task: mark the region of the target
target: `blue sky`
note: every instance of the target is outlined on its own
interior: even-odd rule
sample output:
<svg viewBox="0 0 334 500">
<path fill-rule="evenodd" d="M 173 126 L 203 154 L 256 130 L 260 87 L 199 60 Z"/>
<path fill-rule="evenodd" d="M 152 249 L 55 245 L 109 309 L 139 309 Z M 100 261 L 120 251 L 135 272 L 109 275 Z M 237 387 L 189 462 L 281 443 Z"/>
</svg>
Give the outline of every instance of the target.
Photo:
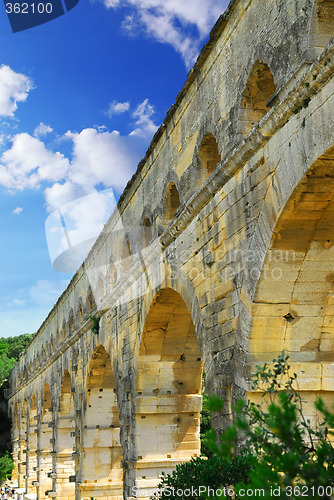
<svg viewBox="0 0 334 500">
<path fill-rule="evenodd" d="M 227 6 L 227 0 L 81 0 L 76 7 L 61 17 L 39 27 L 13 34 L 4 7 L 0 9 L 0 196 L 1 265 L 0 336 L 12 336 L 36 331 L 67 284 L 72 275 L 55 271 L 50 260 L 44 222 L 55 211 L 76 205 L 75 231 L 78 238 L 96 234 L 102 226 L 127 182 L 147 148 L 154 133 L 172 104 L 214 23 Z M 91 200 L 95 209 L 84 203 L 76 203 L 81 199 Z M 93 198 L 99 192 L 99 201 Z M 82 198 L 93 193 L 93 197 Z"/>
</svg>

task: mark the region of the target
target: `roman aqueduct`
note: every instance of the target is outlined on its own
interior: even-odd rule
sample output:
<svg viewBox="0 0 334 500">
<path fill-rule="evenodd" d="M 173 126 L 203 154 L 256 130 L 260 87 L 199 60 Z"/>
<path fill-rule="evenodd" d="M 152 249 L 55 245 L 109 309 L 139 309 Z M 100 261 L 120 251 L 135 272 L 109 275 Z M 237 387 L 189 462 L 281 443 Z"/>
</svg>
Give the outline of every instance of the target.
<svg viewBox="0 0 334 500">
<path fill-rule="evenodd" d="M 89 254 L 11 373 L 9 404 L 13 423 L 14 479 L 34 498 L 54 497 L 60 500 L 100 498 L 148 497 L 147 491 L 158 483 L 161 471 L 171 471 L 175 465 L 200 453 L 199 430 L 203 370 L 206 392 L 219 394 L 225 401 L 225 411 L 213 419 L 214 426 L 221 430 L 229 420 L 234 401 L 245 394 L 254 399 L 260 396 L 249 388 L 249 372 L 255 364 L 272 360 L 283 348 L 289 353 L 310 418 L 316 419 L 312 404 L 319 392 L 327 403 L 333 401 L 334 367 L 334 0 L 234 0 L 217 22 L 193 69 L 120 199 L 118 205 Z"/>
</svg>

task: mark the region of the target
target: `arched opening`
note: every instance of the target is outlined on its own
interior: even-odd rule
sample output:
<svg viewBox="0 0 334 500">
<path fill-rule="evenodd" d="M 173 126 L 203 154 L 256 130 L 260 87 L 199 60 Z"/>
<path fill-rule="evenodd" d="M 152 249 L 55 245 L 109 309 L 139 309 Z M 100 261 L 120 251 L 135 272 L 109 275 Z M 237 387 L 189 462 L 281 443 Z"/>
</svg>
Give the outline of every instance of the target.
<svg viewBox="0 0 334 500">
<path fill-rule="evenodd" d="M 110 358 L 103 346 L 99 345 L 94 352 L 89 367 L 86 394 L 86 405 L 84 419 L 83 446 L 83 456 L 81 470 L 81 482 L 80 489 L 85 497 L 97 497 L 108 498 L 116 496 L 122 496 L 123 487 L 122 482 L 123 473 L 121 467 L 122 454 L 120 440 L 119 416 L 116 395 L 116 383 L 113 373 Z"/>
<path fill-rule="evenodd" d="M 47 498 L 47 492 L 52 491 L 52 457 L 53 445 L 52 422 L 52 403 L 50 389 L 48 384 L 45 384 L 43 396 L 42 407 L 41 429 L 40 436 L 40 460 L 39 483 L 39 498 Z"/>
<path fill-rule="evenodd" d="M 201 390 L 202 386 L 202 360 L 194 325 L 189 310 L 180 295 L 172 289 L 167 288 L 161 290 L 154 299 L 147 315 L 140 346 L 136 387 L 136 439 L 138 458 L 136 468 L 136 478 L 138 487 L 144 489 L 158 483 L 161 472 L 170 473 L 176 465 L 200 454 L 200 414 L 202 402 Z M 145 497 L 145 491 L 137 494 Z"/>
<path fill-rule="evenodd" d="M 164 217 L 167 223 L 169 223 L 174 217 L 175 213 L 179 207 L 180 205 L 180 200 L 179 193 L 177 189 L 175 184 L 173 182 L 168 185 L 165 196 L 164 205 Z"/>
<path fill-rule="evenodd" d="M 212 174 L 216 167 L 219 162 L 221 161 L 221 157 L 218 150 L 218 145 L 215 138 L 212 134 L 208 134 L 202 139 L 198 155 L 200 167 L 199 177 L 197 185 L 199 185 L 208 177 Z"/>
<path fill-rule="evenodd" d="M 126 235 L 123 242 L 121 258 L 122 260 L 122 268 L 124 272 L 127 272 L 132 262 L 130 245 L 129 240 L 127 236 Z"/>
<path fill-rule="evenodd" d="M 272 74 L 267 64 L 263 62 L 257 61 L 253 67 L 250 74 L 244 91 L 242 95 L 241 109 L 239 119 L 242 132 L 246 136 L 253 128 L 266 114 L 270 109 L 268 102 L 275 92 L 276 88 Z"/>
<path fill-rule="evenodd" d="M 91 288 L 89 288 L 87 298 L 87 313 L 91 313 L 96 307 L 96 305 Z"/>
<path fill-rule="evenodd" d="M 73 313 L 70 314 L 69 323 L 69 331 L 71 334 L 74 330 L 74 322 Z"/>
<path fill-rule="evenodd" d="M 83 320 L 83 308 L 81 303 L 80 302 L 78 313 L 80 326 L 82 324 Z"/>
<path fill-rule="evenodd" d="M 26 488 L 28 493 L 36 493 L 37 473 L 37 444 L 38 438 L 37 434 L 38 432 L 37 409 L 36 400 L 35 395 L 33 395 L 30 403 L 29 422 L 29 434 L 27 452 L 27 475 Z"/>
<path fill-rule="evenodd" d="M 315 55 L 319 56 L 334 36 L 334 0 L 317 0 L 315 4 L 311 26 L 310 37 L 310 47 L 315 51 Z"/>
<path fill-rule="evenodd" d="M 334 147 L 319 158 L 295 189 L 279 218 L 266 256 L 254 299 L 249 344 L 249 351 L 254 364 L 273 360 L 284 349 L 290 358 L 291 373 L 297 373 L 298 387 L 304 400 L 308 418 L 313 422 L 317 418 L 313 403 L 319 394 L 330 407 L 333 396 L 332 368 L 334 359 L 334 228 L 333 220 L 334 206 Z M 252 399 L 256 398 L 257 394 L 252 394 Z"/>
<path fill-rule="evenodd" d="M 75 500 L 75 462 L 72 455 L 75 451 L 75 417 L 73 397 L 71 389 L 72 387 L 71 379 L 68 370 L 65 370 L 62 381 L 60 399 L 60 403 L 58 421 L 58 427 L 56 451 L 57 453 L 57 497 L 71 500 Z"/>
<path fill-rule="evenodd" d="M 151 242 L 153 238 L 153 236 L 151 224 L 150 220 L 147 216 L 143 221 L 142 228 L 142 233 L 141 244 L 142 248 L 146 248 Z"/>
</svg>

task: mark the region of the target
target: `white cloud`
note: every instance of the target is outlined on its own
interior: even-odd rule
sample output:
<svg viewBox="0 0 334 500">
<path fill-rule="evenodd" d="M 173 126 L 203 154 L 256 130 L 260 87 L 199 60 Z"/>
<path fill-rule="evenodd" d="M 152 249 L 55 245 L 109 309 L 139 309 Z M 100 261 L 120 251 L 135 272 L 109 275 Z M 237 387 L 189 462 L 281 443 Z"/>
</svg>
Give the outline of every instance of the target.
<svg viewBox="0 0 334 500">
<path fill-rule="evenodd" d="M 153 123 L 152 117 L 154 113 L 154 107 L 150 104 L 148 98 L 141 103 L 133 113 L 133 117 L 137 119 L 135 123 L 136 127 L 130 134 L 130 136 L 135 136 L 143 138 L 148 138 L 153 136 L 157 129 L 157 125 Z"/>
<path fill-rule="evenodd" d="M 27 303 L 26 302 L 25 300 L 16 299 L 15 298 L 12 302 L 13 305 L 19 306 L 23 306 Z"/>
<path fill-rule="evenodd" d="M 68 284 L 69 280 L 62 279 L 53 281 L 47 280 L 38 280 L 35 285 L 31 286 L 29 292 L 30 300 L 34 303 L 40 306 L 46 306 L 50 307 L 55 303 L 60 295 L 64 290 Z"/>
<path fill-rule="evenodd" d="M 69 167 L 69 162 L 63 155 L 58 152 L 54 153 L 46 148 L 43 142 L 38 139 L 33 137 L 26 133 L 21 133 L 13 137 L 11 148 L 4 152 L 0 160 L 0 184 L 8 188 L 22 190 L 28 187 L 34 189 L 39 188 L 42 181 L 55 182 L 66 175 Z"/>
<path fill-rule="evenodd" d="M 68 176 L 69 180 L 75 184 L 81 186 L 95 186 L 102 183 L 105 187 L 112 187 L 121 192 L 134 171 L 138 158 L 138 149 L 135 143 L 127 136 L 123 136 L 117 131 L 99 133 L 96 129 L 88 128 L 78 133 L 68 132 L 66 135 L 72 139 L 73 143 L 72 162 L 70 172 Z"/>
<path fill-rule="evenodd" d="M 0 116 L 5 117 L 12 117 L 17 107 L 17 103 L 25 101 L 28 95 L 28 92 L 33 88 L 32 81 L 26 76 L 16 72 L 6 65 L 2 65 L 0 68 Z"/>
<path fill-rule="evenodd" d="M 15 208 L 12 213 L 16 215 L 19 215 L 23 210 L 23 208 L 18 206 L 18 207 Z"/>
<path fill-rule="evenodd" d="M 106 113 L 109 117 L 109 118 L 113 115 L 118 115 L 123 113 L 129 110 L 130 108 L 130 104 L 128 101 L 124 102 L 120 102 L 114 101 L 110 103 L 108 109 Z"/>
<path fill-rule="evenodd" d="M 51 209 L 94 191 L 96 186 L 114 189 L 120 193 L 134 172 L 146 141 L 151 138 L 157 127 L 153 121 L 154 108 L 146 98 L 136 109 L 132 115 L 135 120 L 135 129 L 128 135 L 122 135 L 116 130 L 110 132 L 100 128 L 87 128 L 79 132 L 68 131 L 62 138 L 72 141 L 72 148 L 71 157 L 67 158 L 59 152 L 54 152 L 47 148 L 42 140 L 27 133 L 20 133 L 11 138 L 11 147 L 4 152 L 0 158 L 0 185 L 12 190 L 37 189 L 44 183 L 53 184 L 46 187 L 45 193 L 47 202 Z"/>
<path fill-rule="evenodd" d="M 127 33 L 135 34 L 140 32 L 140 28 L 149 36 L 162 43 L 167 43 L 180 53 L 188 68 L 193 64 L 199 51 L 200 46 L 203 40 L 210 30 L 217 19 L 225 10 L 228 4 L 228 0 L 164 0 L 164 3 L 160 0 L 101 0 L 107 8 L 132 7 L 134 13 L 127 15 L 124 21 L 123 26 Z"/>
<path fill-rule="evenodd" d="M 51 127 L 41 122 L 35 129 L 33 134 L 35 137 L 39 137 L 47 134 L 52 132 L 53 130 Z"/>
<path fill-rule="evenodd" d="M 11 147 L 3 153 L 0 159 L 0 184 L 11 190 L 36 189 L 43 188 L 48 212 L 57 211 L 48 218 L 46 229 L 48 237 L 49 252 L 52 260 L 68 249 L 68 238 L 72 247 L 79 244 L 85 249 L 81 253 L 85 253 L 88 247 L 97 236 L 116 205 L 114 191 L 121 193 L 134 172 L 143 151 L 143 146 L 158 128 L 153 122 L 154 108 L 146 98 L 131 114 L 136 126 L 129 135 L 122 135 L 116 130 L 110 132 L 103 129 L 87 128 L 79 132 L 68 131 L 62 138 L 72 142 L 71 158 L 66 158 L 63 154 L 49 150 L 41 139 L 25 133 L 18 134 L 12 138 Z M 13 213 L 18 214 L 23 210 L 18 206 Z M 61 209 L 63 220 L 59 219 L 58 209 Z M 66 235 L 63 226 L 64 221 L 67 228 Z M 101 191 L 101 187 L 107 188 Z M 35 289 L 31 292 L 35 295 Z"/>
</svg>

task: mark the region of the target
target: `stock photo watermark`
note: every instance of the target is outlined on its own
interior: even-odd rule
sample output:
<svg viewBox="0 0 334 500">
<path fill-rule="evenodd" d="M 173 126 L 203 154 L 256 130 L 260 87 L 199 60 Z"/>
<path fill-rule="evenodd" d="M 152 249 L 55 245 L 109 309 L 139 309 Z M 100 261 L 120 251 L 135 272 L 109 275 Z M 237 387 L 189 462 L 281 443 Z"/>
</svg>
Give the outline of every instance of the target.
<svg viewBox="0 0 334 500">
<path fill-rule="evenodd" d="M 159 238 L 154 236 L 153 227 L 148 223 L 141 225 L 130 225 L 123 221 L 112 189 L 98 191 L 66 204 L 59 208 L 48 217 L 45 224 L 50 259 L 55 270 L 65 273 L 75 273 L 85 260 L 84 270 L 89 282 L 98 309 L 104 309 L 107 305 L 106 300 L 115 304 L 126 303 L 145 294 L 148 288 L 153 289 L 159 286 L 165 279 L 166 263 L 170 266 L 172 274 L 178 274 L 181 280 L 194 282 L 198 278 L 210 279 L 210 275 L 222 282 L 227 282 L 237 275 L 250 280 L 264 279 L 277 282 L 283 279 L 286 265 L 296 263 L 297 257 L 293 250 L 273 250 L 269 251 L 263 264 L 259 264 L 257 252 L 251 250 L 231 249 L 227 251 L 222 243 L 222 248 L 211 251 L 195 251 L 190 256 L 191 267 L 186 273 L 183 269 L 187 262 L 182 253 L 182 248 L 177 247 L 166 255 Z M 98 237 L 107 242 L 108 252 L 108 263 L 102 256 L 93 256 L 90 260 L 86 258 Z M 111 219 L 104 224 L 111 213 Z"/>
<path fill-rule="evenodd" d="M 215 488 L 204 486 L 194 486 L 183 489 L 167 486 L 163 489 L 155 488 L 149 488 L 145 489 L 134 486 L 132 489 L 132 495 L 135 497 L 141 497 L 158 498 L 162 496 L 174 498 L 176 497 L 183 498 L 192 497 L 215 498 L 219 497 L 226 498 L 236 498 L 236 491 L 232 486 L 228 487 Z M 284 487 L 278 486 L 272 486 L 269 491 L 262 488 L 239 488 L 237 492 L 238 497 L 245 498 L 251 497 L 258 498 L 264 497 L 269 495 L 272 497 L 286 497 L 287 499 L 299 497 L 328 498 L 334 496 L 334 486 L 317 486 L 297 485 Z"/>
</svg>

